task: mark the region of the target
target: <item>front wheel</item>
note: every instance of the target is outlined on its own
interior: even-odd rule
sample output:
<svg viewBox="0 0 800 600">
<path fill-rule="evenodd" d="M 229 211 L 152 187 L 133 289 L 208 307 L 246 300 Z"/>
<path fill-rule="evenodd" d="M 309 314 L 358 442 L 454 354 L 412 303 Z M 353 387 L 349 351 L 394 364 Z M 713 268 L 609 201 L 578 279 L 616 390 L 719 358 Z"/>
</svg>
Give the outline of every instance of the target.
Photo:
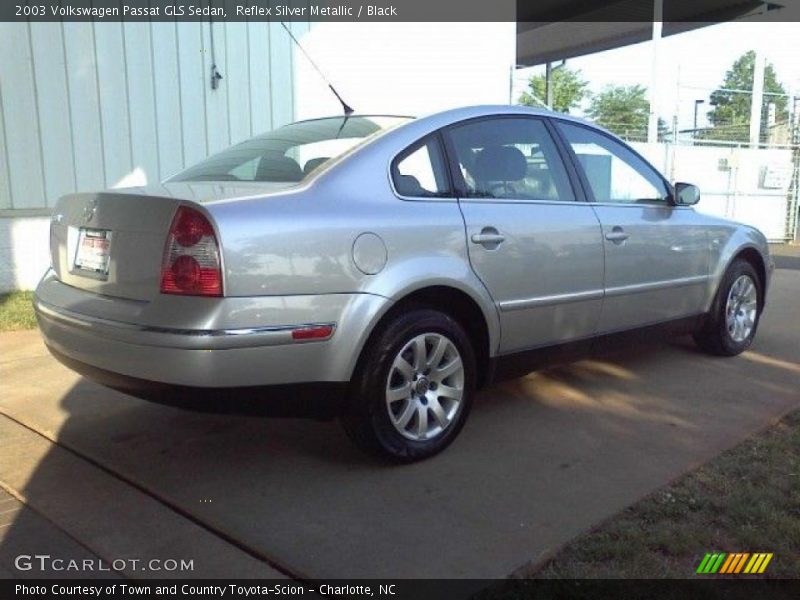
<svg viewBox="0 0 800 600">
<path fill-rule="evenodd" d="M 474 353 L 469 339 L 459 323 L 446 314 L 431 309 L 417 309 L 398 316 L 373 339 L 365 350 L 352 385 L 346 413 L 342 419 L 346 433 L 361 447 L 398 462 L 410 462 L 426 458 L 443 450 L 457 436 L 467 417 L 475 390 L 476 368 Z"/>
<path fill-rule="evenodd" d="M 760 315 L 761 293 L 759 278 L 754 268 L 748 261 L 736 260 L 725 273 L 710 313 L 702 328 L 694 334 L 695 341 L 701 349 L 712 354 L 722 356 L 734 356 L 739 354 L 750 346 L 756 333 Z"/>
</svg>

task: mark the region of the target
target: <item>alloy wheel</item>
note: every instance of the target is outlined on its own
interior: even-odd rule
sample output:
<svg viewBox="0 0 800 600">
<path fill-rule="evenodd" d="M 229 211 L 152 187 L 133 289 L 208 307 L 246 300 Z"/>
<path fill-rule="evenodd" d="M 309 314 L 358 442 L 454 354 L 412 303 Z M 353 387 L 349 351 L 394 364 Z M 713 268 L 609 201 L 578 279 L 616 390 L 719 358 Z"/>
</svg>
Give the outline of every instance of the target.
<svg viewBox="0 0 800 600">
<path fill-rule="evenodd" d="M 731 339 L 738 344 L 745 341 L 750 335 L 755 325 L 757 313 L 757 287 L 749 275 L 740 275 L 734 282 L 729 291 L 725 314 L 727 331 Z"/>
<path fill-rule="evenodd" d="M 463 361 L 455 344 L 444 335 L 437 333 L 425 333 L 416 336 L 403 346 L 395 358 L 389 372 L 386 388 L 386 405 L 390 419 L 396 430 L 406 438 L 417 441 L 426 441 L 437 437 L 455 420 L 461 408 L 464 391 L 465 375 Z"/>
</svg>

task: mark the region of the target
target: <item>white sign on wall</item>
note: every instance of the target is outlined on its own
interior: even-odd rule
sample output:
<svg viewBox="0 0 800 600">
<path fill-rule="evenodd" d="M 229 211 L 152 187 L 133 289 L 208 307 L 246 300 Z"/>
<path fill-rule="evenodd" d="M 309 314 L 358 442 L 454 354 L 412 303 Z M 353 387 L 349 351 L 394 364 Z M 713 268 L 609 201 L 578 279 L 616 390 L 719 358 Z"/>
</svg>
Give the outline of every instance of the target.
<svg viewBox="0 0 800 600">
<path fill-rule="evenodd" d="M 779 165 L 769 164 L 761 167 L 760 187 L 763 189 L 787 189 L 790 183 L 792 171 L 790 166 L 784 165 Z"/>
</svg>

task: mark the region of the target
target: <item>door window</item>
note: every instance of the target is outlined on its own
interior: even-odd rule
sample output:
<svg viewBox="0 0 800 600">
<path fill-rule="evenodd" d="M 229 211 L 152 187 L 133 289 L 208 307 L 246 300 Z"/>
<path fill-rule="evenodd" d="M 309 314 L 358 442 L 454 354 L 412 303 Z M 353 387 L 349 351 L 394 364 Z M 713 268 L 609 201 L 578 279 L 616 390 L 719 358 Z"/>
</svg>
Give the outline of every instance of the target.
<svg viewBox="0 0 800 600">
<path fill-rule="evenodd" d="M 537 200 L 556 201 L 575 201 L 575 197 L 566 172 L 555 145 L 544 123 L 539 119 L 519 117 L 483 119 L 454 126 L 449 131 L 459 168 L 465 184 L 467 197 L 474 198 Z"/>
<path fill-rule="evenodd" d="M 449 187 L 446 166 L 438 137 L 431 137 L 414 145 L 399 156 L 394 162 L 392 168 L 393 183 L 398 194 L 402 196 L 413 197 L 443 197 L 451 195 Z"/>
<path fill-rule="evenodd" d="M 557 126 L 565 136 L 585 174 L 596 202 L 628 204 L 663 204 L 668 202 L 669 192 L 662 178 L 644 161 L 623 145 L 609 137 L 588 128 L 559 121 Z"/>
</svg>

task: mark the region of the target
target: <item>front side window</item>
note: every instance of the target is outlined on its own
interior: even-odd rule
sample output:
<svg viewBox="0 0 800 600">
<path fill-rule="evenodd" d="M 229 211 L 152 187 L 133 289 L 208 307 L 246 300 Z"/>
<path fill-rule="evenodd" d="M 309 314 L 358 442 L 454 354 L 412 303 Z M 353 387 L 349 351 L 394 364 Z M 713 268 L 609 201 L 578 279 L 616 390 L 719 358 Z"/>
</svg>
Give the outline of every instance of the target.
<svg viewBox="0 0 800 600">
<path fill-rule="evenodd" d="M 447 173 L 447 169 L 438 137 L 430 137 L 408 149 L 395 160 L 392 167 L 392 177 L 395 188 L 399 195 L 409 197 L 444 197 L 450 195 Z"/>
<path fill-rule="evenodd" d="M 574 201 L 575 197 L 564 166 L 553 141 L 545 125 L 540 119 L 526 118 L 494 118 L 473 121 L 455 126 L 449 131 L 459 168 L 465 184 L 467 197 L 474 198 L 564 201 Z"/>
<path fill-rule="evenodd" d="M 596 202 L 634 204 L 667 203 L 669 192 L 662 178 L 644 161 L 622 144 L 607 136 L 585 127 L 558 121 L 557 127 L 561 130 L 576 156 L 585 174 Z"/>
<path fill-rule="evenodd" d="M 224 181 L 299 182 L 303 180 L 328 161 L 381 134 L 393 127 L 409 120 L 403 117 L 360 116 L 325 118 L 289 124 L 231 147 L 173 176 L 169 182 Z"/>
</svg>

